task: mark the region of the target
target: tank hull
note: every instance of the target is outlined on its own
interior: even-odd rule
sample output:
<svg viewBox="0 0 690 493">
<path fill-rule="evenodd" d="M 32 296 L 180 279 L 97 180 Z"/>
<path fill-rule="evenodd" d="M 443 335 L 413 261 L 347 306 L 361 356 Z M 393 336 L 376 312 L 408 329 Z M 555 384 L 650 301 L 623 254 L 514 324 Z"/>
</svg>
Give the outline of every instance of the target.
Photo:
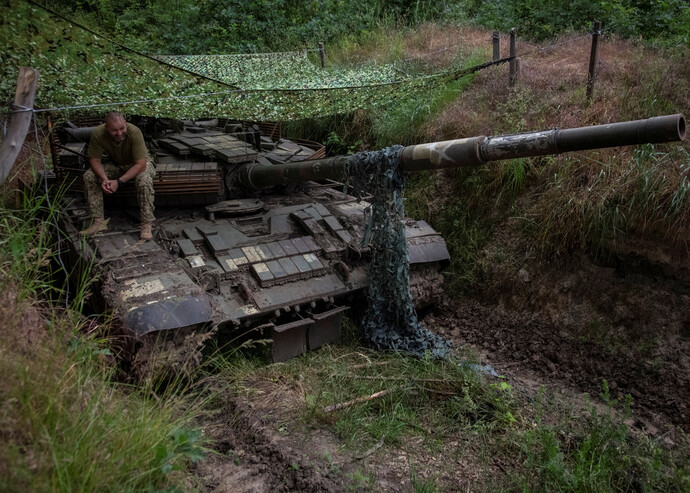
<svg viewBox="0 0 690 493">
<path fill-rule="evenodd" d="M 220 161 L 216 155 L 202 157 L 210 159 L 189 167 L 181 157 L 162 144 L 148 141 L 157 158 L 156 195 L 156 219 L 153 241 L 140 241 L 136 194 L 129 183 L 105 204 L 108 231 L 85 240 L 78 232 L 89 224 L 89 212 L 78 177 L 87 166 L 73 159 L 56 160 L 63 173 L 75 179 L 62 222 L 75 258 L 81 258 L 81 265 L 91 265 L 99 284 L 95 286 L 95 305 L 113 314 L 119 331 L 126 336 L 128 358 L 136 361 L 136 353 L 148 354 L 147 341 L 174 340 L 177 333 L 207 332 L 222 340 L 260 339 L 267 342 L 271 359 L 280 362 L 339 339 L 343 317 L 352 306 L 363 306 L 368 280 L 369 249 L 361 246 L 367 203 L 343 193 L 344 184 L 332 181 L 307 181 L 289 190 L 271 188 L 251 197 L 237 198 L 229 177 L 241 170 L 244 158 L 255 162 L 270 153 L 273 142 L 262 150 L 247 146 L 232 162 Z M 413 285 L 420 305 L 430 303 L 440 289 L 441 269 L 450 258 L 443 238 L 424 221 L 406 220 L 407 244 L 414 278 Z M 282 140 L 281 146 L 295 150 L 291 141 Z M 198 349 L 195 343 L 181 352 L 193 353 Z M 193 134 L 199 136 L 218 131 L 204 129 Z M 317 149 L 306 158 L 323 156 Z M 177 134 L 167 134 L 164 138 L 172 140 Z"/>
</svg>

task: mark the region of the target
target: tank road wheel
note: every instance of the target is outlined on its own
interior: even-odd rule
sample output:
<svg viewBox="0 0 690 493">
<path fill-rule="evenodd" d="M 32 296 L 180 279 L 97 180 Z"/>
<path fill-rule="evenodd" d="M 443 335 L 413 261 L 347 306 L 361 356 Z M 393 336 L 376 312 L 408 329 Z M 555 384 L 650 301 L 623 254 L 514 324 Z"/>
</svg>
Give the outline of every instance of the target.
<svg viewBox="0 0 690 493">
<path fill-rule="evenodd" d="M 145 335 L 141 341 L 142 345 L 136 353 L 132 362 L 132 372 L 137 381 L 147 384 L 172 382 L 180 378 L 192 378 L 202 360 L 202 350 L 205 344 L 213 335 L 215 331 L 207 325 L 194 326 L 155 332 Z"/>
<path fill-rule="evenodd" d="M 441 272 L 439 263 L 433 263 L 412 265 L 410 268 L 410 275 L 409 277 L 410 289 L 415 309 L 420 310 L 435 304 L 439 301 L 443 293 L 443 273 Z"/>
</svg>

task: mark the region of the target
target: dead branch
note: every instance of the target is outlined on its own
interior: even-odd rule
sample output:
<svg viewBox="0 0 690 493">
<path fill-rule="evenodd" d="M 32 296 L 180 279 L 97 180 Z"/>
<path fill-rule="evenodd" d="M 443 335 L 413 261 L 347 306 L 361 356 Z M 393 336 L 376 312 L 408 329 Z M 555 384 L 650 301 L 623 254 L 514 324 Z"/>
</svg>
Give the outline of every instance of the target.
<svg viewBox="0 0 690 493">
<path fill-rule="evenodd" d="M 348 401 L 324 407 L 323 412 L 327 413 L 342 409 L 353 405 L 369 401 L 377 398 L 382 397 L 390 393 L 393 389 L 388 390 L 383 390 L 375 393 L 369 396 L 361 397 Z"/>
<path fill-rule="evenodd" d="M 348 378 L 361 379 L 375 380 L 398 381 L 408 381 L 416 383 L 449 383 L 449 380 L 439 379 L 413 379 L 402 377 L 370 376 L 348 375 Z"/>
<path fill-rule="evenodd" d="M 370 367 L 375 366 L 381 366 L 390 364 L 390 361 L 383 361 L 379 362 L 373 362 L 375 363 L 370 362 L 365 364 L 360 364 L 352 366 L 351 369 L 358 369 Z"/>
<path fill-rule="evenodd" d="M 361 460 L 371 455 L 377 450 L 383 446 L 385 439 L 385 435 L 386 434 L 382 435 L 380 440 L 372 447 L 360 455 L 355 457 L 356 460 Z"/>
</svg>

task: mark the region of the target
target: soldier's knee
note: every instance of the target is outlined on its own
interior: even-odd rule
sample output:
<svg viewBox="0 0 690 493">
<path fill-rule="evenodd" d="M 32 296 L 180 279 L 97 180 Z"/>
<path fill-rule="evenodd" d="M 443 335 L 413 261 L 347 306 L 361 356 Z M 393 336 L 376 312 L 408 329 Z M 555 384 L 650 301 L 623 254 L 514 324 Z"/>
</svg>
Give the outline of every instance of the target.
<svg viewBox="0 0 690 493">
<path fill-rule="evenodd" d="M 144 172 L 136 177 L 136 181 L 135 181 L 137 189 L 146 190 L 153 189 L 153 181 L 152 177 L 148 176 L 149 175 L 144 176 L 145 174 Z"/>
<path fill-rule="evenodd" d="M 83 174 L 83 179 L 85 183 L 96 183 L 96 177 L 92 170 L 90 169 Z"/>
</svg>

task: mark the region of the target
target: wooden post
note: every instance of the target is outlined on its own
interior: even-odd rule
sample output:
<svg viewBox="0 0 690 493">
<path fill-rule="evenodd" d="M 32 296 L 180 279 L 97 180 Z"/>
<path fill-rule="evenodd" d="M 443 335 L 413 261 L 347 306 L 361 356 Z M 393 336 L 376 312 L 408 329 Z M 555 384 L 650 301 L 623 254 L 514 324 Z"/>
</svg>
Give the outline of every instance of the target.
<svg viewBox="0 0 690 493">
<path fill-rule="evenodd" d="M 586 96 L 589 103 L 592 99 L 594 82 L 596 74 L 596 69 L 598 61 L 598 47 L 602 24 L 600 20 L 593 23 L 593 31 L 589 67 Z"/>
<path fill-rule="evenodd" d="M 0 184 L 2 184 L 8 176 L 13 165 L 21 149 L 27 133 L 33 114 L 33 105 L 39 72 L 35 69 L 28 67 L 21 67 L 19 73 L 15 95 L 13 110 L 20 110 L 9 115 L 8 119 L 7 132 L 0 146 Z"/>
<path fill-rule="evenodd" d="M 318 43 L 321 64 L 321 68 L 325 68 L 325 49 L 323 41 Z"/>
<path fill-rule="evenodd" d="M 498 31 L 494 31 L 492 36 L 493 54 L 493 61 L 496 61 L 500 59 L 500 32 Z"/>
<path fill-rule="evenodd" d="M 517 70 L 516 47 L 516 29 L 511 27 L 510 34 L 510 57 L 512 57 L 509 63 L 509 86 L 514 86 L 517 76 Z"/>
</svg>

